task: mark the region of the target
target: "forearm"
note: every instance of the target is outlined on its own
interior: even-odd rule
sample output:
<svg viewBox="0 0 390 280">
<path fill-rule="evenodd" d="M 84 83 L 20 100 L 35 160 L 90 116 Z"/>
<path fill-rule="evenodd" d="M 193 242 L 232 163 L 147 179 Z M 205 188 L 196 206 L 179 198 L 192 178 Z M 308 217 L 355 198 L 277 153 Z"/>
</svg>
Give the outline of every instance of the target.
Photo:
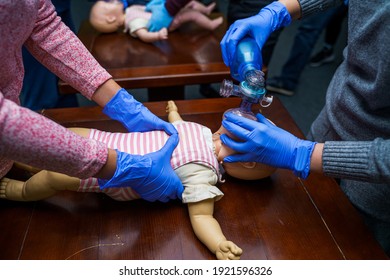
<svg viewBox="0 0 390 280">
<path fill-rule="evenodd" d="M 213 216 L 214 199 L 210 199 L 202 201 L 195 203 L 189 203 L 188 206 L 191 223 L 194 231 L 199 240 L 206 246 L 208 247 L 211 252 L 216 253 L 219 243 L 226 240 L 226 238 L 223 234 L 220 226 Z"/>
<path fill-rule="evenodd" d="M 325 142 L 322 157 L 324 174 L 331 177 L 343 179 L 350 179 L 364 182 L 385 183 L 390 184 L 390 157 L 388 156 L 390 153 L 390 139 L 386 140 L 379 138 L 372 141 L 329 141 Z"/>
<path fill-rule="evenodd" d="M 107 179 L 111 178 L 114 174 L 116 169 L 116 161 L 117 155 L 115 150 L 111 149 L 107 149 L 108 153 L 106 162 L 105 163 L 100 170 L 96 173 L 95 177 L 103 179 Z M 91 130 L 87 128 L 71 127 L 70 126 L 69 130 L 85 138 L 89 139 L 91 131 Z M 95 140 L 99 141 L 99 139 L 95 139 Z"/>
<path fill-rule="evenodd" d="M 216 254 L 219 245 L 222 241 L 226 241 L 226 237 L 223 234 L 219 224 L 212 216 L 195 216 L 191 217 L 191 221 L 193 229 L 196 235 L 201 242 L 212 252 Z"/>
<path fill-rule="evenodd" d="M 314 0 L 279 0 L 279 2 L 285 5 L 290 14 L 292 18 L 293 19 L 297 19 L 306 17 L 310 15 L 327 9 L 335 6 L 343 4 L 343 0 L 320 0 L 322 1 Z"/>
<path fill-rule="evenodd" d="M 323 164 L 322 159 L 324 143 L 317 143 L 314 148 L 311 156 L 310 167 L 310 172 L 322 173 L 323 171 Z"/>
<path fill-rule="evenodd" d="M 97 89 L 92 96 L 92 100 L 102 107 L 104 107 L 118 91 L 118 90 L 122 88 L 112 79 L 109 79 L 100 86 Z"/>
<path fill-rule="evenodd" d="M 384 140 L 379 138 L 372 141 L 329 141 L 325 143 L 320 143 L 316 144 L 311 157 L 310 168 L 310 172 L 316 172 L 323 173 L 327 176 L 335 178 L 357 180 L 366 182 L 381 183 L 386 182 L 390 183 L 390 160 L 387 156 L 390 152 L 390 140 Z"/>
<path fill-rule="evenodd" d="M 279 2 L 283 4 L 287 9 L 292 19 L 299 19 L 301 16 L 301 7 L 298 0 L 279 0 Z"/>
<path fill-rule="evenodd" d="M 116 162 L 117 156 L 117 155 L 116 151 L 112 149 L 108 149 L 107 161 L 106 162 L 102 168 L 98 171 L 94 177 L 104 179 L 108 179 L 112 178 L 116 170 L 117 164 L 117 160 Z"/>
<path fill-rule="evenodd" d="M 0 144 L 0 156 L 12 160 L 28 164 L 41 169 L 50 170 L 80 178 L 86 178 L 94 175 L 107 163 L 107 148 L 102 144 L 92 140 L 85 139 L 54 122 L 28 109 L 19 106 L 3 97 L 0 92 L 0 133 L 1 137 Z"/>
</svg>

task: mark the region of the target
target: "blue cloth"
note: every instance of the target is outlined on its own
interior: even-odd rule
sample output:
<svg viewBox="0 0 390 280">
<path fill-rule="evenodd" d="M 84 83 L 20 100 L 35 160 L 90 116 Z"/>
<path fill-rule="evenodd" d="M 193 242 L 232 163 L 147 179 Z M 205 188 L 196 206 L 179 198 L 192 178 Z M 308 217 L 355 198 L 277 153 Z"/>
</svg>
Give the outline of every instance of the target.
<svg viewBox="0 0 390 280">
<path fill-rule="evenodd" d="M 125 10 L 128 6 L 128 1 L 124 0 L 120 1 L 123 3 L 124 7 Z"/>
<path fill-rule="evenodd" d="M 288 59 L 283 66 L 280 77 L 286 87 L 290 89 L 295 89 L 299 81 L 300 76 L 304 68 L 308 62 L 312 51 L 319 37 L 324 29 L 333 18 L 338 17 L 344 17 L 348 8 L 343 5 L 330 9 L 320 14 L 316 14 L 303 19 L 302 20 L 295 36 L 294 42 L 289 55 Z"/>
<path fill-rule="evenodd" d="M 130 6 L 133 5 L 137 4 L 138 5 L 145 5 L 151 0 L 120 0 L 123 2 L 124 6 L 125 9 Z"/>
</svg>

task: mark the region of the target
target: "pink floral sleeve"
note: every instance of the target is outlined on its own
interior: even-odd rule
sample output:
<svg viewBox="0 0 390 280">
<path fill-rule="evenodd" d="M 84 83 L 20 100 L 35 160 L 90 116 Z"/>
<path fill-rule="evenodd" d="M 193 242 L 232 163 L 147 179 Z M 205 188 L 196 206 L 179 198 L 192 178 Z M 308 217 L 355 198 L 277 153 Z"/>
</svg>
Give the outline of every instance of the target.
<svg viewBox="0 0 390 280">
<path fill-rule="evenodd" d="M 83 138 L 50 120 L 28 109 L 21 107 L 10 101 L 4 98 L 0 91 L 0 133 L 1 137 L 0 146 L 0 155 L 5 158 L 25 163 L 39 168 L 56 171 L 62 173 L 81 178 L 87 178 L 96 174 L 102 167 L 107 159 L 107 149 L 105 145 L 99 142 Z"/>
<path fill-rule="evenodd" d="M 52 71 L 76 88 L 87 97 L 91 98 L 96 89 L 104 82 L 111 77 L 95 60 L 73 33 L 60 20 L 56 15 L 54 7 L 49 0 L 19 0 L 15 1 L 2 1 L 0 7 L 0 59 L 1 63 L 0 72 L 0 178 L 5 175 L 12 165 L 12 161 L 20 161 L 39 168 L 52 170 L 81 178 L 85 178 L 95 175 L 102 167 L 107 159 L 107 148 L 102 144 L 92 140 L 85 139 L 79 136 L 50 120 L 30 110 L 19 106 L 19 95 L 21 91 L 24 71 L 21 51 L 22 45 L 26 45 L 31 52 Z"/>
<path fill-rule="evenodd" d="M 78 90 L 85 96 L 90 99 L 92 95 L 101 84 L 108 80 L 112 76 L 103 68 L 102 68 L 73 32 L 66 26 L 56 14 L 50 1 L 40 1 L 43 3 L 39 10 L 38 17 L 31 35 L 26 42 L 25 45 L 28 49 L 38 60 L 59 77 L 71 85 Z"/>
</svg>

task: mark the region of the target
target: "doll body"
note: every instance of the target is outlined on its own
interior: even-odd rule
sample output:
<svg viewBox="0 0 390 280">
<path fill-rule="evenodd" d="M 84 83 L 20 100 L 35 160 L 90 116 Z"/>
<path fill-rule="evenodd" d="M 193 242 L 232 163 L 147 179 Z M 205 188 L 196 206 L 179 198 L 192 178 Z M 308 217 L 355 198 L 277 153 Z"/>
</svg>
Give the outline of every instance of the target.
<svg viewBox="0 0 390 280">
<path fill-rule="evenodd" d="M 151 16 L 150 12 L 145 11 L 146 6 L 134 4 L 123 10 L 123 4 L 117 2 L 113 3 L 101 1 L 97 1 L 91 9 L 90 17 L 90 21 L 93 27 L 102 33 L 115 32 L 119 27 L 124 26 L 124 31 L 129 33 L 132 36 L 149 43 L 161 40 L 164 40 L 168 38 L 168 31 L 173 31 L 177 29 L 183 24 L 187 22 L 193 22 L 203 28 L 209 30 L 213 30 L 219 26 L 223 21 L 222 16 L 212 20 L 208 16 L 216 6 L 215 2 L 207 6 L 197 1 L 191 1 L 177 13 L 168 29 L 164 28 L 156 32 L 152 32 L 148 31 L 148 23 Z"/>
<path fill-rule="evenodd" d="M 215 186 L 218 182 L 220 177 L 219 165 L 213 151 L 211 130 L 199 124 L 180 120 L 172 122 L 179 133 L 180 141 L 171 158 L 171 165 L 181 180 L 185 188 L 182 200 L 185 203 L 196 202 L 208 198 L 214 198 L 218 201 L 224 194 Z M 124 151 L 130 154 L 142 154 L 155 152 L 167 141 L 168 135 L 162 131 L 154 131 L 139 133 L 113 133 L 90 129 L 77 128 L 75 132 L 86 134 L 89 139 L 93 139 L 107 144 L 110 148 Z M 100 190 L 97 179 L 93 178 L 81 180 L 78 191 L 85 192 L 102 192 L 117 200 L 130 200 L 138 198 L 137 194 L 129 188 L 111 188 Z"/>
</svg>

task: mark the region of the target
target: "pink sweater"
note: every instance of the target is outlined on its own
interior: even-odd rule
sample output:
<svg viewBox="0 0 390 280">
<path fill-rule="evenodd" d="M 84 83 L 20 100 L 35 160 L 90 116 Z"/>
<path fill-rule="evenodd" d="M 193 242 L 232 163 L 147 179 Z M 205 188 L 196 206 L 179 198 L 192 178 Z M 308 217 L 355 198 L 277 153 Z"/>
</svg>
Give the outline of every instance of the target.
<svg viewBox="0 0 390 280">
<path fill-rule="evenodd" d="M 103 144 L 78 136 L 44 117 L 25 108 L 19 107 L 19 96 L 22 86 L 24 71 L 22 59 L 22 46 L 25 45 L 31 53 L 49 69 L 62 79 L 70 84 L 88 98 L 91 98 L 96 89 L 111 77 L 96 61 L 72 32 L 61 21 L 56 15 L 54 7 L 49 0 L 2 0 L 0 6 L 0 59 L 1 63 L 0 72 L 0 177 L 4 176 L 12 164 L 12 160 L 26 163 L 36 167 L 55 171 L 78 177 L 85 178 L 95 175 L 97 171 L 101 169 L 107 158 L 107 149 Z"/>
</svg>

